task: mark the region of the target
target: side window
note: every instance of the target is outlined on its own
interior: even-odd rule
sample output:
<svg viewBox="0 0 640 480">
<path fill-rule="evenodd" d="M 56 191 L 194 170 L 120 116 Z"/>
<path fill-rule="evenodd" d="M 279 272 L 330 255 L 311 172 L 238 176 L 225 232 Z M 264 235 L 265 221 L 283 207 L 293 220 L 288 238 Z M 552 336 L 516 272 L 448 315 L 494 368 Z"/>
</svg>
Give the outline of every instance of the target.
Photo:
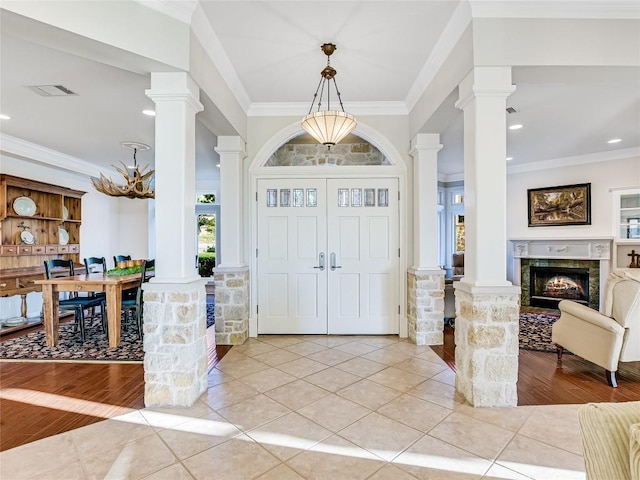
<svg viewBox="0 0 640 480">
<path fill-rule="evenodd" d="M 447 271 L 447 277 L 452 274 L 453 253 L 461 253 L 465 251 L 465 230 L 464 215 L 465 211 L 464 200 L 464 187 L 461 183 L 457 182 L 454 184 L 442 184 L 439 188 L 438 196 L 440 224 L 444 232 L 440 234 L 439 238 L 440 242 L 440 258 Z"/>
<path fill-rule="evenodd" d="M 218 234 L 219 228 L 218 220 L 220 206 L 216 204 L 216 197 L 215 193 L 208 193 L 206 194 L 198 194 L 196 201 L 196 228 L 198 268 L 199 274 L 203 277 L 209 277 L 213 276 L 213 269 L 219 262 L 220 255 Z"/>
</svg>

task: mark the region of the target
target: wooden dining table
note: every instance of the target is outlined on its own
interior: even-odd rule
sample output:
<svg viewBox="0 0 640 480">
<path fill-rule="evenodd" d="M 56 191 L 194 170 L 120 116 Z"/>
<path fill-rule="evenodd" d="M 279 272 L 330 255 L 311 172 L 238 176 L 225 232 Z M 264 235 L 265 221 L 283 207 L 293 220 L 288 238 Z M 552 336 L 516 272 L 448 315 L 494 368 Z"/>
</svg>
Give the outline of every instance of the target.
<svg viewBox="0 0 640 480">
<path fill-rule="evenodd" d="M 127 275 L 109 275 L 102 273 L 91 273 L 72 276 L 38 280 L 33 282 L 42 286 L 43 300 L 43 319 L 47 346 L 54 346 L 58 344 L 59 338 L 59 292 L 105 292 L 109 343 L 109 347 L 117 347 L 121 340 L 121 303 L 123 290 L 137 287 L 140 282 L 140 273 Z"/>
</svg>

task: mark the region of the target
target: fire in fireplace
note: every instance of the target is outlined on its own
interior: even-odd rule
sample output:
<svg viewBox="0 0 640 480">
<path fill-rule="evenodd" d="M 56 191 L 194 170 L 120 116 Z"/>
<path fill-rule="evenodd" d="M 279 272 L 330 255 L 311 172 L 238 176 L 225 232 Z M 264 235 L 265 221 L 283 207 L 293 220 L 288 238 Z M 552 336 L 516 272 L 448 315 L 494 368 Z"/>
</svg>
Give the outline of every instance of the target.
<svg viewBox="0 0 640 480">
<path fill-rule="evenodd" d="M 589 270 L 585 268 L 555 267 L 550 267 L 530 266 L 531 279 L 530 284 L 530 304 L 534 306 L 550 308 L 556 308 L 560 300 L 569 299 L 587 305 L 589 304 Z"/>
</svg>

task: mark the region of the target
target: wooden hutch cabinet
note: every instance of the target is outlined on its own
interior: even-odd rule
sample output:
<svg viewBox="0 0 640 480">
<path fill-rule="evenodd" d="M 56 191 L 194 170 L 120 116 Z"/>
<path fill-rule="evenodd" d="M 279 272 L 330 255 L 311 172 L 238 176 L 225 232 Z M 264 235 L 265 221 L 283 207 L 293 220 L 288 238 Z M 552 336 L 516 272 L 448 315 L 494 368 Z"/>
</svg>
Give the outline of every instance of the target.
<svg viewBox="0 0 640 480">
<path fill-rule="evenodd" d="M 70 259 L 79 264 L 81 213 L 81 199 L 85 192 L 13 176 L 1 174 L 0 181 L 0 297 L 6 297 L 16 295 L 22 295 L 21 315 L 26 318 L 26 294 L 41 290 L 40 286 L 33 284 L 34 280 L 44 278 L 44 261 L 56 258 Z M 34 322 L 40 322 L 38 318 L 22 322 L 5 323 L 0 330 L 3 333 L 27 326 Z"/>
</svg>

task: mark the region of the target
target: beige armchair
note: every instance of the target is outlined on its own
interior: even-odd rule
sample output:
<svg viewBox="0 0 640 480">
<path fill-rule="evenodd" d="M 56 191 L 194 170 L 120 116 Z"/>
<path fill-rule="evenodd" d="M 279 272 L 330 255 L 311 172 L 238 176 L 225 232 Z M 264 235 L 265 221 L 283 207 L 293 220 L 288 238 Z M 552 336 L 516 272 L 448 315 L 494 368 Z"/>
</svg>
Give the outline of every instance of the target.
<svg viewBox="0 0 640 480">
<path fill-rule="evenodd" d="M 558 359 L 562 358 L 563 348 L 604 368 L 609 385 L 617 387 L 616 374 L 619 362 L 640 361 L 640 271 L 617 271 L 610 274 L 605 287 L 603 313 L 569 300 L 559 302 L 560 318 L 552 327 L 552 341 L 557 345 Z"/>
</svg>

